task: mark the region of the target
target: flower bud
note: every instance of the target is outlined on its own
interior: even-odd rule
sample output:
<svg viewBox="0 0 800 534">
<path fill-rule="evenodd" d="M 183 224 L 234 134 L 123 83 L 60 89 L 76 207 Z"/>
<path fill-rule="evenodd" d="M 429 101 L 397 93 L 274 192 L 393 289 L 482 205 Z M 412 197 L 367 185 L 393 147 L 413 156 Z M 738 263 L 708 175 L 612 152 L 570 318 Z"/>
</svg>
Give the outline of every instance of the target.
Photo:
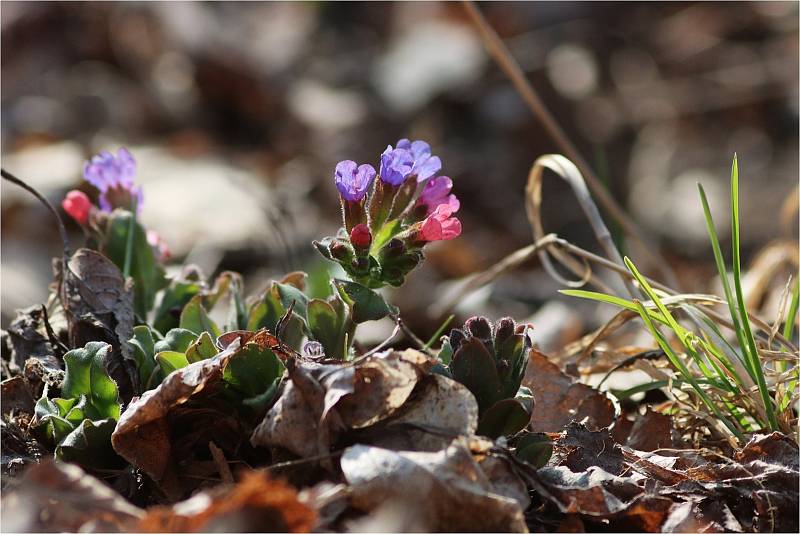
<svg viewBox="0 0 800 534">
<path fill-rule="evenodd" d="M 491 325 L 485 317 L 476 316 L 467 320 L 465 324 L 465 328 L 472 336 L 482 340 L 491 339 L 492 335 Z"/>
<path fill-rule="evenodd" d="M 361 223 L 355 226 L 350 233 L 350 241 L 356 250 L 366 250 L 370 247 L 372 240 L 372 236 L 369 229 L 366 224 Z"/>
<path fill-rule="evenodd" d="M 500 346 L 508 339 L 514 335 L 516 325 L 513 319 L 507 317 L 499 320 L 495 326 L 495 337 L 497 345 Z"/>
<path fill-rule="evenodd" d="M 85 225 L 88 221 L 89 214 L 91 210 L 92 206 L 91 202 L 87 195 L 81 191 L 73 190 L 68 192 L 62 203 L 62 207 L 66 213 L 76 221 L 79 225 Z"/>
<path fill-rule="evenodd" d="M 348 261 L 352 256 L 352 252 L 349 247 L 345 244 L 337 241 L 331 244 L 329 248 L 330 253 L 333 258 L 340 261 Z"/>
</svg>

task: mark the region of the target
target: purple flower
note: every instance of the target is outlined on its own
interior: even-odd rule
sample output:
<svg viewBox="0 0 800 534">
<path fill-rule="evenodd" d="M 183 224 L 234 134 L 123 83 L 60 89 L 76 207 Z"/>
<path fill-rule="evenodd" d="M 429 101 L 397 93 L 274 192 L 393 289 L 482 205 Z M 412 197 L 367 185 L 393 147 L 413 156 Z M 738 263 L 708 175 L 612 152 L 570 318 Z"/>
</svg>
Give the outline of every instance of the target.
<svg viewBox="0 0 800 534">
<path fill-rule="evenodd" d="M 342 198 L 348 201 L 361 201 L 365 196 L 376 174 L 375 168 L 368 164 L 363 164 L 358 166 L 356 162 L 349 160 L 344 160 L 337 164 L 334 177 L 336 186 Z"/>
<path fill-rule="evenodd" d="M 101 209 L 110 213 L 115 207 L 130 208 L 131 200 L 136 197 L 137 213 L 143 202 L 142 188 L 134 185 L 134 177 L 136 173 L 136 163 L 131 153 L 125 148 L 120 148 L 115 156 L 105 150 L 84 164 L 84 178 L 101 192 L 99 199 Z"/>
<path fill-rule="evenodd" d="M 400 148 L 393 148 L 390 144 L 381 156 L 380 177 L 383 182 L 396 186 L 401 185 L 412 171 L 414 160 L 411 151 Z"/>
<path fill-rule="evenodd" d="M 431 155 L 431 149 L 429 144 L 423 141 L 419 140 L 411 142 L 409 139 L 400 139 L 397 144 L 397 148 L 405 149 L 411 152 L 414 161 L 411 173 L 417 175 L 417 182 L 422 182 L 433 176 L 437 172 L 442 169 L 441 161 L 439 157 Z"/>
<path fill-rule="evenodd" d="M 417 205 L 425 205 L 427 209 L 427 214 L 430 215 L 441 205 L 447 205 L 451 212 L 457 212 L 460 206 L 460 202 L 455 195 L 450 193 L 453 183 L 449 177 L 445 176 L 440 176 L 429 180 L 426 184 L 417 202 Z"/>
</svg>

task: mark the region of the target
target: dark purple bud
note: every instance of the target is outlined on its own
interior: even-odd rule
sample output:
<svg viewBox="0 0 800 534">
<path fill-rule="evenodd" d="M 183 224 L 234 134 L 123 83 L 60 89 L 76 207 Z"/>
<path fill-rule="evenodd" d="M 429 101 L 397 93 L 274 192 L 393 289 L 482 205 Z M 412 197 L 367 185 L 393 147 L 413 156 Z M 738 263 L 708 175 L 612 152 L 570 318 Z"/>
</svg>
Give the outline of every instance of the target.
<svg viewBox="0 0 800 534">
<path fill-rule="evenodd" d="M 465 322 L 465 328 L 472 336 L 482 340 L 489 340 L 492 336 L 492 331 L 490 323 L 485 317 L 480 316 L 476 316 L 469 319 Z"/>
<path fill-rule="evenodd" d="M 501 344 L 514 335 L 516 325 L 513 319 L 507 317 L 501 319 L 496 323 L 495 330 L 495 338 L 498 348 Z"/>
</svg>

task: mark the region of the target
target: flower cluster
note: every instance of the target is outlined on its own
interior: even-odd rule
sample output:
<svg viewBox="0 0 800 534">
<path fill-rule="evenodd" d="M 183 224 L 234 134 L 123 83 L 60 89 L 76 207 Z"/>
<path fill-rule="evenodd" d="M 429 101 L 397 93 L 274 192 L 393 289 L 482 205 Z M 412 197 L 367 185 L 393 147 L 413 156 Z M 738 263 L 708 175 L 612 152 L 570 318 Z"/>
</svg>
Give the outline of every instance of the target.
<svg viewBox="0 0 800 534">
<path fill-rule="evenodd" d="M 143 193 L 141 187 L 135 185 L 136 163 L 131 153 L 125 148 L 120 148 L 115 156 L 105 150 L 85 163 L 83 173 L 84 179 L 100 191 L 98 199 L 101 211 L 111 213 L 115 207 L 130 210 L 134 207 L 138 213 L 143 202 Z M 86 194 L 78 190 L 69 191 L 62 203 L 63 210 L 81 225 L 86 225 L 94 207 Z"/>
<path fill-rule="evenodd" d="M 134 183 L 136 172 L 136 161 L 129 150 L 123 147 L 117 150 L 116 156 L 106 151 L 96 155 L 84 164 L 83 176 L 86 181 L 99 190 L 98 202 L 99 210 L 92 202 L 87 194 L 79 190 L 69 191 L 62 202 L 62 207 L 67 214 L 81 226 L 85 228 L 98 219 L 97 214 L 109 213 L 118 208 L 139 213 L 143 202 L 143 189 Z M 168 246 L 155 231 L 149 230 L 147 234 L 147 240 L 159 261 L 167 261 L 171 255 Z"/>
<path fill-rule="evenodd" d="M 379 173 L 371 164 L 359 164 L 350 160 L 340 161 L 335 168 L 334 181 L 340 195 L 344 227 L 337 236 L 324 239 L 314 244 L 325 257 L 339 263 L 352 278 L 371 287 L 380 287 L 386 284 L 398 286 L 403 282 L 405 275 L 418 265 L 423 258 L 422 249 L 427 242 L 453 239 L 461 234 L 461 223 L 454 215 L 460 207 L 458 199 L 451 193 L 453 182 L 448 176 L 436 176 L 442 166 L 440 158 L 432 154 L 428 142 L 402 139 L 393 146 L 389 145 L 380 157 Z"/>
</svg>

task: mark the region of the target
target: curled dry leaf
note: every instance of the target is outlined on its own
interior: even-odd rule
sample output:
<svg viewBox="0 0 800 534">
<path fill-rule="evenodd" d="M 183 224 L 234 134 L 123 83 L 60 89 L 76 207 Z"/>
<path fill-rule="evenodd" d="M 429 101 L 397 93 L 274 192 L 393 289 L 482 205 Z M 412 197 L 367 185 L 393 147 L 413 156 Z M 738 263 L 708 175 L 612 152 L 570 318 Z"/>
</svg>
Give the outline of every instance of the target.
<svg viewBox="0 0 800 534">
<path fill-rule="evenodd" d="M 81 248 L 68 260 L 66 273 L 56 273 L 63 277 L 62 305 L 67 314 L 72 346 L 83 347 L 87 342 L 101 340 L 110 343 L 114 349 L 106 363 L 107 370 L 118 385 L 122 400 L 127 402 L 138 389 L 138 376 L 131 350 L 125 341 L 133 337 L 134 311 L 132 281 L 124 279 L 122 273 L 116 265 L 104 255 L 89 249 Z"/>
<path fill-rule="evenodd" d="M 252 435 L 251 442 L 254 446 L 276 446 L 285 448 L 297 455 L 307 457 L 328 453 L 331 445 L 344 430 L 366 427 L 384 419 L 405 403 L 417 383 L 433 362 L 423 354 L 411 349 L 402 352 L 390 351 L 370 356 L 353 364 L 323 365 L 294 359 L 287 361 L 288 381 L 281 396 L 269 411 Z"/>
<path fill-rule="evenodd" d="M 271 479 L 268 475 L 262 472 L 251 471 L 244 474 L 240 482 L 232 486 L 221 486 L 207 492 L 202 492 L 187 500 L 168 507 L 155 507 L 148 509 L 147 513 L 131 531 L 151 532 L 310 532 L 316 522 L 316 514 L 311 508 L 299 501 L 296 490 L 283 482 Z"/>
<path fill-rule="evenodd" d="M 559 455 L 564 459 L 558 464 L 567 466 L 572 472 L 579 473 L 585 471 L 590 467 L 598 467 L 611 474 L 620 475 L 626 467 L 621 448 L 613 440 L 608 430 L 591 431 L 581 424 L 572 421 L 567 427 L 564 433 L 555 444 Z"/>
<path fill-rule="evenodd" d="M 209 359 L 198 361 L 172 373 L 155 389 L 146 392 L 139 398 L 133 401 L 122 414 L 112 435 L 112 445 L 117 453 L 156 481 L 160 481 L 168 475 L 168 468 L 172 467 L 170 432 L 167 417 L 169 412 L 192 397 L 221 380 L 224 367 L 227 361 L 239 346 L 238 342 L 234 342 L 217 355 Z"/>
<path fill-rule="evenodd" d="M 541 352 L 532 349 L 529 354 L 529 362 L 521 385 L 529 387 L 533 393 L 536 404 L 531 421 L 532 430 L 538 432 L 559 432 L 572 421 L 584 422 L 589 429 L 595 430 L 610 425 L 615 413 L 613 405 L 607 397 L 590 386 L 578 382 L 564 373 Z"/>
<path fill-rule="evenodd" d="M 25 378 L 21 376 L 16 376 L 3 381 L 0 385 L 0 404 L 3 415 L 25 413 L 33 415 L 34 411 L 35 400 L 29 384 Z"/>
<path fill-rule="evenodd" d="M 426 531 L 472 531 L 527 532 L 523 511 L 530 504 L 523 484 L 506 464 L 493 463 L 487 470 L 475 459 L 465 443 L 459 440 L 454 442 L 446 449 L 436 452 L 402 452 L 361 445 L 350 447 L 343 454 L 341 460 L 342 471 L 350 487 L 352 506 L 364 512 L 371 512 L 388 503 L 404 506 L 406 510 L 413 510 Z"/>
<path fill-rule="evenodd" d="M 32 306 L 22 310 L 17 310 L 17 316 L 10 324 L 7 331 L 11 350 L 10 364 L 21 369 L 28 358 L 35 357 L 43 358 L 48 357 L 54 359 L 53 351 L 45 334 L 44 317 L 41 306 Z"/>
<path fill-rule="evenodd" d="M 128 524 L 145 515 L 142 510 L 130 504 L 120 495 L 102 482 L 73 464 L 49 461 L 29 467 L 16 488 L 2 497 L 2 531 L 7 532 L 77 531 L 91 529 L 98 531 L 118 531 Z"/>
<path fill-rule="evenodd" d="M 476 399 L 466 387 L 455 381 L 438 374 L 432 374 L 423 378 L 407 402 L 375 432 L 376 437 L 369 442 L 373 445 L 389 449 L 432 452 L 447 447 L 456 436 L 471 436 L 475 434 L 478 422 L 478 407 Z"/>
<path fill-rule="evenodd" d="M 633 449 L 648 452 L 663 448 L 680 448 L 682 443 L 678 434 L 673 425 L 673 421 L 670 416 L 652 411 L 649 407 L 643 415 L 636 414 L 633 420 L 627 418 L 627 414 L 621 414 L 617 419 L 612 430 L 612 436 L 614 440 Z"/>
</svg>

